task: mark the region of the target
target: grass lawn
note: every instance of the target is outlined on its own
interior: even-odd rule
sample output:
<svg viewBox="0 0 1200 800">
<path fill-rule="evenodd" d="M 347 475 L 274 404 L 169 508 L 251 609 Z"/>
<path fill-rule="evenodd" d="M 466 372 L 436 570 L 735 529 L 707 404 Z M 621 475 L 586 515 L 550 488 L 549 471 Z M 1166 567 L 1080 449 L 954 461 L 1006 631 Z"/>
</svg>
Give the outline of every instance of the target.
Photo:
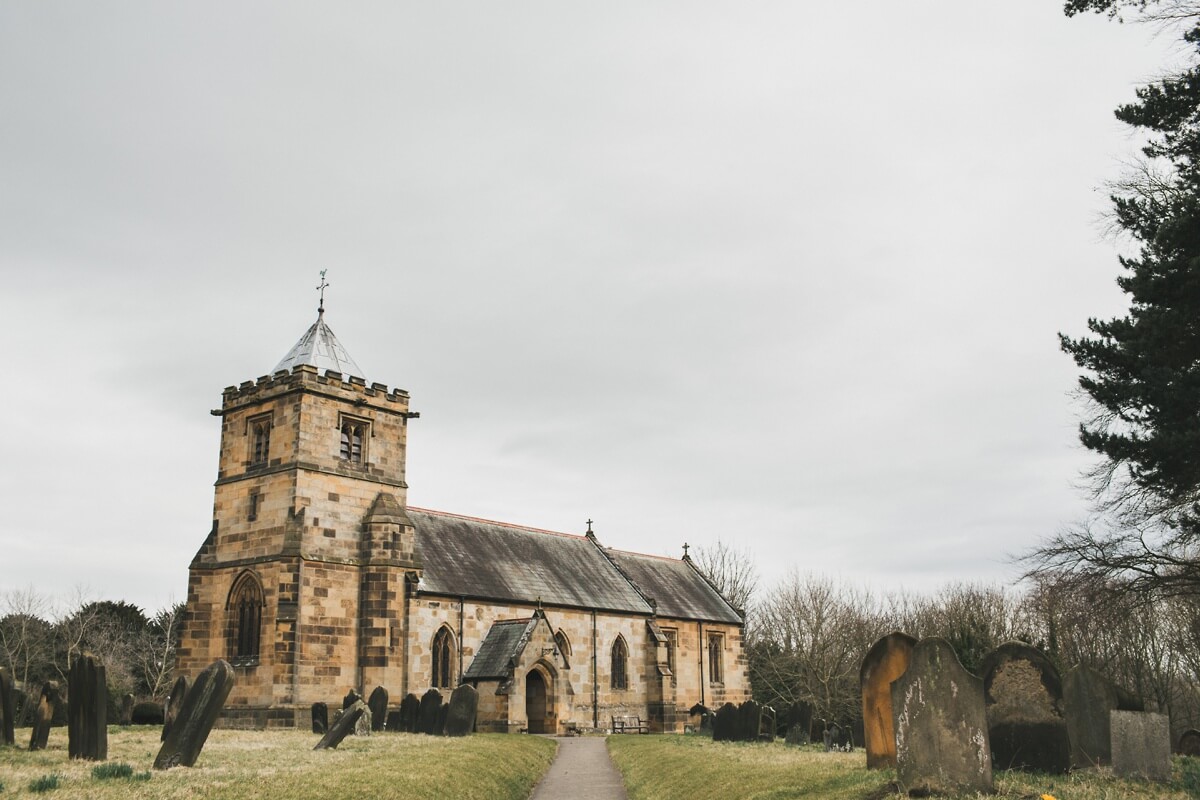
<svg viewBox="0 0 1200 800">
<path fill-rule="evenodd" d="M 820 746 L 796 748 L 781 744 L 716 743 L 700 736 L 613 736 L 608 739 L 609 752 L 624 776 L 630 800 L 780 800 L 784 798 L 820 798 L 824 800 L 880 800 L 903 797 L 895 791 L 893 770 L 867 771 L 863 750 L 850 753 L 825 753 Z M 1109 771 L 1086 771 L 1058 777 L 1017 773 L 997 773 L 995 798 L 1033 800 L 1047 793 L 1060 800 L 1188 800 L 1194 796 L 1183 789 L 1183 771 L 1197 778 L 1195 785 L 1200 789 L 1200 762 L 1190 759 L 1175 759 L 1175 781 L 1165 785 L 1115 779 Z"/>
<path fill-rule="evenodd" d="M 312 751 L 319 737 L 307 732 L 213 730 L 195 767 L 156 771 L 151 768 L 159 747 L 159 726 L 135 726 L 127 728 L 109 727 L 109 758 L 107 762 L 72 761 L 68 758 L 66 728 L 53 728 L 47 750 L 30 753 L 26 749 L 0 746 L 0 797 L 112 800 L 194 798 L 237 800 L 245 798 L 278 798 L 282 800 L 403 797 L 415 800 L 495 800 L 506 798 L 525 800 L 554 757 L 555 742 L 539 737 L 480 733 L 463 739 L 404 734 L 376 734 L 370 737 L 347 737 L 337 750 Z M 96 764 L 129 764 L 136 777 L 100 779 L 91 776 Z M 31 790 L 30 784 L 57 774 L 58 788 L 39 793 Z"/>
</svg>

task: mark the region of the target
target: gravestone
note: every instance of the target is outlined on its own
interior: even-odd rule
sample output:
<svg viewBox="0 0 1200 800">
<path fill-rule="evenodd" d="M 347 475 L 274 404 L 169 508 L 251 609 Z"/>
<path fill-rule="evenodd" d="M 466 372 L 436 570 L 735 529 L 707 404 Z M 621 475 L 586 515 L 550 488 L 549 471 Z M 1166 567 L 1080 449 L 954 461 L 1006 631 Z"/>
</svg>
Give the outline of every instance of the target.
<svg viewBox="0 0 1200 800">
<path fill-rule="evenodd" d="M 43 686 L 34 714 L 29 750 L 31 751 L 44 749 L 47 745 L 49 732 L 56 708 L 60 700 L 59 683 L 52 681 L 47 681 Z"/>
<path fill-rule="evenodd" d="M 788 712 L 788 729 L 785 742 L 790 745 L 801 745 L 809 743 L 811 738 L 812 704 L 802 701 L 793 703 Z"/>
<path fill-rule="evenodd" d="M 234 685 L 235 675 L 232 667 L 225 660 L 217 660 L 198 675 L 194 683 L 185 695 L 178 715 L 154 762 L 154 769 L 168 769 L 180 765 L 189 767 L 193 766 Z"/>
<path fill-rule="evenodd" d="M 387 708 L 389 697 L 389 693 L 381 686 L 377 686 L 372 692 L 369 699 L 368 704 L 372 717 L 371 727 L 372 731 L 382 731 L 386 722 Z"/>
<path fill-rule="evenodd" d="M 764 705 L 761 710 L 760 723 L 760 728 L 758 734 L 758 739 L 763 741 L 774 742 L 777 734 L 777 727 L 778 723 L 776 710 L 771 706 Z"/>
<path fill-rule="evenodd" d="M 368 710 L 366 704 L 360 700 L 347 709 L 342 710 L 340 714 L 336 714 L 333 724 L 321 739 L 315 746 L 313 750 L 330 749 L 335 749 L 355 728 L 359 720 Z"/>
<path fill-rule="evenodd" d="M 868 769 L 881 769 L 896 766 L 895 732 L 893 726 L 891 683 L 907 670 L 913 647 L 917 644 L 917 639 L 898 631 L 888 634 L 875 642 L 864 657 L 860 669 L 860 685 L 864 726 L 862 739 L 866 752 Z"/>
<path fill-rule="evenodd" d="M 1071 755 L 1073 767 L 1082 768 L 1110 764 L 1112 759 L 1110 715 L 1113 710 L 1142 710 L 1138 701 L 1121 690 L 1099 671 L 1081 664 L 1067 671 L 1063 680 L 1065 715 L 1072 748 Z"/>
<path fill-rule="evenodd" d="M 402 732 L 403 728 L 402 718 L 400 710 L 396 709 L 388 710 L 385 725 L 385 730 L 392 732 Z"/>
<path fill-rule="evenodd" d="M 739 705 L 734 737 L 736 741 L 753 742 L 757 740 L 761 722 L 761 707 L 754 700 L 748 700 Z"/>
<path fill-rule="evenodd" d="M 689 722 L 694 730 L 711 735 L 711 721 L 712 713 L 707 707 L 700 703 L 697 703 L 689 709 Z M 690 722 L 693 718 L 696 722 Z"/>
<path fill-rule="evenodd" d="M 1181 755 L 1194 757 L 1200 756 L 1200 730 L 1193 729 L 1189 729 L 1182 734 L 1178 741 L 1176 752 Z"/>
<path fill-rule="evenodd" d="M 159 741 L 165 741 L 177 719 L 184 699 L 190 687 L 190 680 L 185 676 L 180 676 L 175 682 L 163 706 L 163 726 Z"/>
<path fill-rule="evenodd" d="M 715 716 L 713 726 L 713 741 L 732 741 L 735 737 L 738 713 L 736 707 L 731 703 L 727 702 L 718 709 Z"/>
<path fill-rule="evenodd" d="M 314 702 L 311 708 L 311 720 L 312 732 L 316 734 L 325 734 L 329 729 L 328 710 L 327 705 L 322 702 Z"/>
<path fill-rule="evenodd" d="M 355 724 L 354 733 L 355 736 L 370 736 L 373 730 L 372 717 L 372 713 L 368 705 L 365 711 L 359 717 Z"/>
<path fill-rule="evenodd" d="M 474 731 L 478 705 L 478 692 L 474 687 L 467 684 L 462 684 L 455 689 L 450 697 L 444 731 L 444 735 L 453 737 L 466 736 Z"/>
<path fill-rule="evenodd" d="M 415 733 L 418 727 L 419 715 L 421 701 L 414 693 L 408 693 L 401 702 L 400 709 L 400 726 L 399 731 L 407 733 Z"/>
<path fill-rule="evenodd" d="M 14 683 L 7 667 L 0 667 L 0 744 L 11 746 L 15 745 L 15 720 Z"/>
<path fill-rule="evenodd" d="M 1057 669 L 1042 651 L 1025 643 L 1009 642 L 1001 645 L 986 655 L 980 665 L 985 694 L 985 705 L 994 767 L 1060 774 L 1068 772 L 1071 764 L 1071 747 L 1064 710 L 1062 682 Z"/>
<path fill-rule="evenodd" d="M 162 704 L 152 701 L 143 701 L 135 704 L 133 708 L 131 716 L 132 724 L 139 725 L 160 725 L 164 724 L 165 718 Z"/>
<path fill-rule="evenodd" d="M 347 709 L 356 703 L 363 701 L 362 696 L 356 690 L 351 688 L 343 699 L 342 706 L 343 710 Z"/>
<path fill-rule="evenodd" d="M 119 721 L 120 726 L 128 726 L 132 724 L 132 718 L 134 706 L 136 701 L 135 696 L 131 693 L 126 693 L 122 698 Z"/>
<path fill-rule="evenodd" d="M 439 711 L 442 703 L 440 691 L 431 688 L 421 697 L 418 720 L 417 732 L 429 735 L 436 735 Z"/>
<path fill-rule="evenodd" d="M 1171 761 L 1169 720 L 1167 715 L 1145 712 L 1113 710 L 1111 714 L 1110 725 L 1112 741 L 1112 765 L 1114 774 L 1120 777 L 1140 778 L 1158 781 L 1168 781 L 1171 777 Z"/>
<path fill-rule="evenodd" d="M 828 726 L 829 738 L 827 744 L 827 751 L 833 749 L 840 749 L 842 745 L 844 734 L 841 726 L 836 722 Z"/>
<path fill-rule="evenodd" d="M 908 669 L 891 686 L 897 753 L 897 780 L 902 790 L 909 793 L 991 793 L 993 789 L 992 768 L 982 681 L 962 667 L 951 645 L 942 638 L 922 639 L 913 649 Z"/>
<path fill-rule="evenodd" d="M 448 715 L 449 707 L 448 703 L 444 703 L 438 707 L 438 715 L 435 727 L 434 735 L 443 736 Z"/>
<path fill-rule="evenodd" d="M 84 653 L 77 657 L 70 668 L 68 679 L 68 752 L 70 758 L 100 761 L 107 759 L 107 711 L 108 699 L 105 667 L 96 656 L 90 653 Z"/>
</svg>

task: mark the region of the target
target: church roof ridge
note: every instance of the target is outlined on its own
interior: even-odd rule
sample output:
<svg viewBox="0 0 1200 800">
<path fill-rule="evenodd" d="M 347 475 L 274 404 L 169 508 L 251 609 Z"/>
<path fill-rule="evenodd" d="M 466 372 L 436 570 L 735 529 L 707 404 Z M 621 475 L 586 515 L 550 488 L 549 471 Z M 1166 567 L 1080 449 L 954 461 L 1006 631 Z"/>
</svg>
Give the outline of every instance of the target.
<svg viewBox="0 0 1200 800">
<path fill-rule="evenodd" d="M 683 563 L 682 559 L 664 555 L 645 553 L 635 551 L 625 550 L 613 547 L 606 547 L 605 549 L 616 554 L 657 559 L 674 563 Z"/>
<path fill-rule="evenodd" d="M 526 532 L 544 534 L 572 539 L 586 539 L 586 535 L 561 532 L 519 524 L 432 509 L 408 505 L 408 510 L 423 513 L 475 522 L 483 523 Z"/>
</svg>

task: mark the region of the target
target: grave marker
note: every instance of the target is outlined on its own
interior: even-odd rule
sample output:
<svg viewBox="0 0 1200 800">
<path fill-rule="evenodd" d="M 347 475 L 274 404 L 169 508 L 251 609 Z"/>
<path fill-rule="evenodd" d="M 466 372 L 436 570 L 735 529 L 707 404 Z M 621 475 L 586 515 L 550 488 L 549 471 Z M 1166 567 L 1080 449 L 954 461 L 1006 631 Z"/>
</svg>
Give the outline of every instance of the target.
<svg viewBox="0 0 1200 800">
<path fill-rule="evenodd" d="M 92 653 L 83 653 L 75 659 L 70 669 L 68 679 L 68 752 L 70 758 L 101 761 L 107 759 L 107 710 L 108 698 L 105 666 Z"/>
<path fill-rule="evenodd" d="M 913 649 L 917 642 L 916 638 L 898 631 L 882 637 L 867 651 L 860 668 L 860 683 L 864 724 L 863 741 L 867 756 L 867 769 L 878 769 L 896 766 L 896 749 L 892 710 L 891 683 L 907 670 Z"/>
<path fill-rule="evenodd" d="M 0 667 L 0 744 L 11 746 L 15 745 L 15 718 L 14 683 L 9 670 L 5 667 Z"/>
<path fill-rule="evenodd" d="M 311 707 L 311 720 L 312 732 L 316 734 L 325 734 L 328 730 L 329 726 L 327 705 L 322 702 L 314 702 Z"/>
<path fill-rule="evenodd" d="M 451 737 L 466 736 L 474 731 L 478 705 L 478 693 L 475 688 L 467 684 L 462 684 L 453 691 L 449 702 L 444 734 Z"/>
<path fill-rule="evenodd" d="M 407 733 L 417 733 L 421 700 L 414 693 L 408 693 L 401 702 L 400 711 L 401 724 L 400 731 Z"/>
<path fill-rule="evenodd" d="M 983 680 L 989 734 L 994 766 L 1004 769 L 1015 769 L 1061 774 L 1069 771 L 1071 763 L 1071 747 L 1064 711 L 1062 682 L 1057 669 L 1042 651 L 1025 643 L 1009 641 L 986 655 L 980 665 Z"/>
<path fill-rule="evenodd" d="M 329 749 L 335 749 L 355 728 L 359 720 L 368 710 L 366 704 L 360 700 L 347 709 L 342 710 L 340 715 L 335 715 L 335 719 L 333 724 L 319 742 L 315 745 L 314 750 Z"/>
<path fill-rule="evenodd" d="M 439 711 L 442 704 L 442 699 L 439 691 L 431 688 L 421 697 L 419 712 L 417 732 L 429 735 L 436 735 Z"/>
<path fill-rule="evenodd" d="M 368 702 L 368 706 L 372 716 L 371 725 L 371 730 L 377 732 L 383 730 L 385 725 L 387 713 L 387 707 L 389 699 L 389 694 L 386 689 L 381 686 L 377 686 L 372 692 Z"/>
<path fill-rule="evenodd" d="M 190 687 L 190 680 L 185 676 L 181 676 L 175 681 L 163 707 L 163 726 L 159 741 L 164 743 L 178 717 L 184 699 Z"/>
<path fill-rule="evenodd" d="M 737 708 L 731 703 L 727 702 L 718 709 L 715 716 L 713 726 L 713 741 L 732 741 L 735 737 L 737 722 Z"/>
<path fill-rule="evenodd" d="M 47 745 L 49 732 L 56 708 L 60 698 L 58 682 L 47 681 L 43 686 L 34 714 L 29 750 L 32 751 L 44 749 Z"/>
<path fill-rule="evenodd" d="M 202 671 L 184 697 L 179 713 L 154 762 L 154 769 L 167 769 L 177 766 L 193 766 L 234 685 L 235 679 L 233 668 L 225 660 L 218 660 Z"/>
<path fill-rule="evenodd" d="M 1110 723 L 1112 742 L 1112 760 L 1113 772 L 1119 777 L 1134 777 L 1157 781 L 1168 781 L 1171 777 L 1171 761 L 1169 719 L 1166 715 L 1146 712 L 1113 710 L 1111 714 Z"/>
</svg>

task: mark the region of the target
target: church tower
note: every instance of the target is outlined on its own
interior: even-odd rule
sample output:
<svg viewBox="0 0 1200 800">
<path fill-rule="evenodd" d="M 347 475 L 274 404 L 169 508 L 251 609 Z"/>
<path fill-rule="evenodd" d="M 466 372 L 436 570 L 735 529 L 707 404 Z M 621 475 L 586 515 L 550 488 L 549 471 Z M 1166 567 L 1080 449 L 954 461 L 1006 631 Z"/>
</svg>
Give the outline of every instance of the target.
<svg viewBox="0 0 1200 800">
<path fill-rule="evenodd" d="M 177 658 L 178 672 L 193 676 L 215 659 L 224 658 L 234 665 L 237 681 L 224 715 L 227 724 L 252 727 L 304 725 L 311 702 L 330 700 L 330 690 L 405 685 L 407 604 L 422 571 L 413 527 L 406 514 L 405 454 L 407 422 L 413 417 L 407 392 L 364 381 L 363 373 L 334 335 L 324 318 L 323 296 L 316 321 L 268 375 L 224 389 L 221 408 L 212 412 L 223 420 L 211 532 L 191 563 L 183 635 Z"/>
</svg>

